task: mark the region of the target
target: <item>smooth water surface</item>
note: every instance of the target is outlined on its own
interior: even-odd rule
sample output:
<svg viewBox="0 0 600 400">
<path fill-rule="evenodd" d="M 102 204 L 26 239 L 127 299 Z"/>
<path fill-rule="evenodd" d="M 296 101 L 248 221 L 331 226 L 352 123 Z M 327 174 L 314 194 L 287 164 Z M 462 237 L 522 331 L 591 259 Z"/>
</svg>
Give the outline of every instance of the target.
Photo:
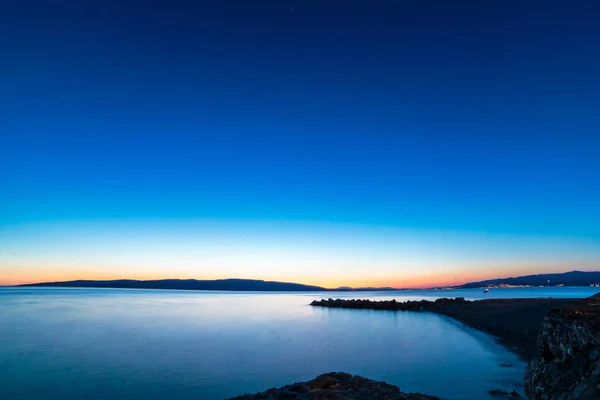
<svg viewBox="0 0 600 400">
<path fill-rule="evenodd" d="M 0 288 L 0 399 L 165 399 L 219 399 L 309 379 L 328 371 L 343 371 L 399 385 L 402 391 L 416 391 L 451 399 L 486 399 L 488 390 L 496 388 L 519 388 L 525 364 L 486 335 L 445 317 L 427 313 L 313 308 L 308 305 L 313 299 L 328 297 L 419 299 L 463 296 L 467 298 L 498 297 L 585 297 L 596 292 L 598 288 L 491 289 L 485 296 L 482 290 L 309 293 L 246 293 L 108 289 Z M 508 369 L 498 364 L 513 364 Z"/>
</svg>

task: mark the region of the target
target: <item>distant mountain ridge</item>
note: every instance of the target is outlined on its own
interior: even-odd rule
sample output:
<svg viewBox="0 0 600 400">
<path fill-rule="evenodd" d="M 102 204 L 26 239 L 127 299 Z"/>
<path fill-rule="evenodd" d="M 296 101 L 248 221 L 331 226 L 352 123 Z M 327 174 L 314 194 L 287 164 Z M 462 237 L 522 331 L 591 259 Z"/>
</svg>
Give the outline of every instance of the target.
<svg viewBox="0 0 600 400">
<path fill-rule="evenodd" d="M 182 290 L 249 291 L 380 291 L 399 290 L 397 289 L 388 287 L 380 288 L 360 288 L 342 287 L 333 289 L 325 288 L 318 286 L 295 283 L 247 279 L 229 278 L 231 279 L 207 280 L 185 279 L 141 280 L 132 280 L 128 279 L 116 280 L 80 280 L 56 282 L 47 282 L 17 285 L 20 287 L 67 287 L 90 288 L 114 288 L 137 289 L 159 289 Z"/>
<path fill-rule="evenodd" d="M 194 290 L 233 291 L 294 291 L 299 292 L 316 291 L 320 292 L 333 291 L 390 291 L 403 289 L 387 287 L 378 288 L 370 287 L 342 287 L 331 289 L 318 286 L 286 282 L 231 278 L 214 280 L 178 279 L 146 280 L 133 280 L 129 279 L 113 280 L 80 280 L 57 282 L 47 282 L 17 285 L 21 287 L 52 287 L 97 288 L 148 289 Z M 502 285 L 523 286 L 587 286 L 600 284 L 600 272 L 571 271 L 565 273 L 543 274 L 504 278 L 500 278 L 468 283 L 459 286 L 455 288 L 477 288 Z"/>
<path fill-rule="evenodd" d="M 570 286 L 588 286 L 600 283 L 600 272 L 569 271 L 571 272 L 547 274 L 530 275 L 517 277 L 501 278 L 467 283 L 457 287 L 462 288 L 476 288 L 500 285 L 512 285 L 517 286 L 521 285 L 534 286 L 555 286 L 559 285 Z"/>
<path fill-rule="evenodd" d="M 115 288 L 138 289 L 161 289 L 184 290 L 212 290 L 235 291 L 324 291 L 329 290 L 322 287 L 294 283 L 233 278 L 231 279 L 207 280 L 185 279 L 139 280 L 132 280 L 128 279 L 118 280 L 81 280 L 58 282 L 48 282 L 18 285 L 22 287 L 68 287 L 91 288 Z"/>
</svg>

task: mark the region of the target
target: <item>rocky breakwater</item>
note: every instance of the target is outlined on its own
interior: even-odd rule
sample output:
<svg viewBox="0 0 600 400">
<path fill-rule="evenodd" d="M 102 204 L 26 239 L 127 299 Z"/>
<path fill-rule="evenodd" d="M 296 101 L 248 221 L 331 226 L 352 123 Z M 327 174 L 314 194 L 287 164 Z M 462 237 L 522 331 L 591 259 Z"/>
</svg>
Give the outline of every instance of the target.
<svg viewBox="0 0 600 400">
<path fill-rule="evenodd" d="M 441 298 L 434 301 L 423 300 L 419 301 L 414 301 L 398 302 L 395 300 L 390 300 L 376 301 L 356 299 L 330 299 L 315 300 L 309 305 L 314 306 L 332 308 L 370 309 L 377 310 L 410 311 L 430 311 L 446 307 L 452 305 L 470 303 L 470 302 L 461 297 L 456 298 Z"/>
<path fill-rule="evenodd" d="M 549 312 L 544 321 L 538 339 L 538 349 L 537 353 L 527 367 L 525 377 L 525 389 L 531 400 L 583 400 L 600 399 L 600 293 L 589 298 L 575 301 L 554 308 Z"/>
<path fill-rule="evenodd" d="M 262 393 L 242 395 L 229 400 L 273 400 L 286 399 L 309 400 L 317 399 L 346 400 L 439 400 L 439 398 L 416 393 L 404 393 L 396 386 L 371 380 L 358 376 L 345 373 L 328 373 L 319 376 L 313 380 L 306 382 L 301 382 L 279 388 L 270 389 Z"/>
</svg>

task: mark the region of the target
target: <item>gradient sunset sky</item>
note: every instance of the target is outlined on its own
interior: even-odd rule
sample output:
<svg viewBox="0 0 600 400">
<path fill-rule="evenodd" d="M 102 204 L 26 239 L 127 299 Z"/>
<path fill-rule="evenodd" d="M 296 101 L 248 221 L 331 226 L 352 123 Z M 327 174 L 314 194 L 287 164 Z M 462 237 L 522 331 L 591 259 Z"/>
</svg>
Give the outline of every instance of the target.
<svg viewBox="0 0 600 400">
<path fill-rule="evenodd" d="M 419 287 L 456 284 L 485 278 L 574 270 L 600 270 L 600 1 L 303 1 L 142 1 L 4 1 L 0 8 L 0 285 L 74 279 L 251 278 L 323 285 Z"/>
</svg>

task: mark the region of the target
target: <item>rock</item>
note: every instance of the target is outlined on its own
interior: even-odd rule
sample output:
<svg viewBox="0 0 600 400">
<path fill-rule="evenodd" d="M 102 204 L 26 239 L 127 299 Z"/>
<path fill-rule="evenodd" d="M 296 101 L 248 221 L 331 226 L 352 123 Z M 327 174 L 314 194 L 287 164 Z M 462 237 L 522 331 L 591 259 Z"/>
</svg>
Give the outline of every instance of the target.
<svg viewBox="0 0 600 400">
<path fill-rule="evenodd" d="M 378 310 L 409 311 L 425 311 L 444 308 L 450 305 L 469 303 L 462 297 L 457 298 L 441 298 L 432 302 L 427 300 L 399 302 L 395 300 L 390 300 L 376 301 L 356 299 L 330 299 L 315 300 L 310 303 L 311 306 L 315 306 L 333 308 L 371 309 Z"/>
<path fill-rule="evenodd" d="M 439 398 L 415 393 L 402 393 L 397 386 L 371 380 L 358 376 L 345 373 L 328 373 L 319 376 L 313 380 L 306 382 L 301 382 L 279 388 L 273 388 L 261 393 L 238 396 L 229 400 L 278 400 L 282 399 L 313 400 L 320 399 L 343 400 L 439 400 Z"/>
<path fill-rule="evenodd" d="M 503 390 L 496 389 L 494 390 L 490 390 L 489 392 L 490 396 L 494 396 L 494 397 L 498 396 L 514 398 L 520 398 L 521 396 L 514 390 L 507 391 Z"/>
<path fill-rule="evenodd" d="M 538 337 L 538 351 L 527 367 L 525 377 L 525 389 L 531 400 L 585 400 L 600 399 L 600 293 L 587 299 L 574 301 L 552 309 L 547 315 L 543 323 L 542 329 Z"/>
</svg>

